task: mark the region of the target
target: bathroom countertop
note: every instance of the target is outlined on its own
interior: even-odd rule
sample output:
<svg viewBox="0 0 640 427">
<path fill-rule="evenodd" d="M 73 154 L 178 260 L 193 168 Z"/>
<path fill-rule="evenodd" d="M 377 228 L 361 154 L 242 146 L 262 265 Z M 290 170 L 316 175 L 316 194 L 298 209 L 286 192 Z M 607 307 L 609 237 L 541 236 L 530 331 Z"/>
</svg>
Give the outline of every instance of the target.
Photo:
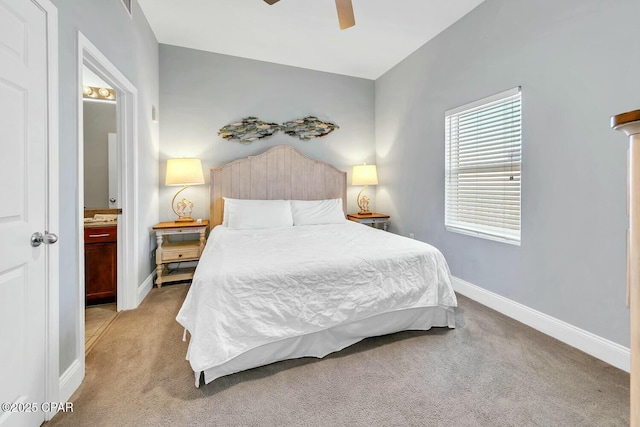
<svg viewBox="0 0 640 427">
<path fill-rule="evenodd" d="M 117 216 L 122 213 L 122 210 L 118 208 L 113 209 L 107 208 L 98 208 L 88 209 L 84 208 L 84 228 L 107 227 L 117 227 Z"/>
<path fill-rule="evenodd" d="M 84 211 L 84 217 L 87 218 L 92 218 L 97 214 L 113 214 L 117 215 L 122 214 L 122 209 L 120 208 L 85 208 Z"/>
<path fill-rule="evenodd" d="M 117 221 L 92 221 L 88 222 L 84 222 L 84 228 L 106 227 L 116 227 L 117 225 Z"/>
</svg>

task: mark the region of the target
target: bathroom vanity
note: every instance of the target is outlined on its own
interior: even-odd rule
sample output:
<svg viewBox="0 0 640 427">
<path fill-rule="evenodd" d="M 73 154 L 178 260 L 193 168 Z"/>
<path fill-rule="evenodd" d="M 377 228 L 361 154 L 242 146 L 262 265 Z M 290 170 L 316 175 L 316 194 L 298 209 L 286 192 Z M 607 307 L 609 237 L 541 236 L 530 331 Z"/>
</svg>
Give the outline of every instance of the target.
<svg viewBox="0 0 640 427">
<path fill-rule="evenodd" d="M 117 294 L 117 219 L 100 220 L 100 215 L 109 218 L 108 214 L 96 214 L 85 219 L 84 228 L 85 274 L 85 297 L 87 305 L 102 303 L 115 302 Z"/>
</svg>

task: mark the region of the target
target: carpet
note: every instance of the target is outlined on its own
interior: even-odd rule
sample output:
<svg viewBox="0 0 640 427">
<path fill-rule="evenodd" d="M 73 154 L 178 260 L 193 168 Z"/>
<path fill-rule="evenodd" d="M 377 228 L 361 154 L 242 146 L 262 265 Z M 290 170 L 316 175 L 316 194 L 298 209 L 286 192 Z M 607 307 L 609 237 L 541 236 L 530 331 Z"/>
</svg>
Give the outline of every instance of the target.
<svg viewBox="0 0 640 427">
<path fill-rule="evenodd" d="M 220 378 L 196 390 L 192 371 L 185 357 L 188 343 L 181 341 L 183 329 L 174 319 L 188 290 L 188 285 L 172 285 L 152 290 L 138 309 L 122 312 L 107 329 L 86 359 L 86 378 L 70 400 L 74 403 L 74 413 L 59 413 L 46 426 L 149 426 L 168 425 L 241 426 L 623 426 L 629 425 L 629 374 L 609 365 L 462 296 L 456 314 L 457 329 L 435 328 L 429 331 L 411 331 L 370 338 L 323 359 L 307 358 L 285 361 Z"/>
</svg>

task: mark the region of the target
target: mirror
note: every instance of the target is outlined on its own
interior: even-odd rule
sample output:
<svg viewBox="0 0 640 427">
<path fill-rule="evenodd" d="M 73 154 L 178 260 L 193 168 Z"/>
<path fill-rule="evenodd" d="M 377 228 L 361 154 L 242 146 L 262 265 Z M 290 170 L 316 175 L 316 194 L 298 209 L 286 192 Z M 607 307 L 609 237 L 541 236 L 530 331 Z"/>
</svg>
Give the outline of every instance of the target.
<svg viewBox="0 0 640 427">
<path fill-rule="evenodd" d="M 93 209 L 116 208 L 120 206 L 118 198 L 117 184 L 118 180 L 117 161 L 117 135 L 116 104 L 115 93 L 111 87 L 85 66 L 83 72 L 83 120 L 84 158 L 84 202 L 85 208 Z"/>
</svg>

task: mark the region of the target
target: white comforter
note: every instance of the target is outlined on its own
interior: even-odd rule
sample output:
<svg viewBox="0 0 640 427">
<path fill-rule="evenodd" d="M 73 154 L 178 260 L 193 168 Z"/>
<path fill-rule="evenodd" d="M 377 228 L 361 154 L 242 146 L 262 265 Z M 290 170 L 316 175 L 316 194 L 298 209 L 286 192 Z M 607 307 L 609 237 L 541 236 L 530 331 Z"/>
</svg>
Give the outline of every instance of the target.
<svg viewBox="0 0 640 427">
<path fill-rule="evenodd" d="M 344 224 L 301 226 L 262 230 L 234 230 L 220 226 L 213 228 L 196 271 L 191 287 L 176 320 L 192 334 L 187 357 L 196 373 L 221 365 L 243 353 L 263 345 L 328 329 L 338 325 L 369 318 L 376 315 L 415 307 L 454 307 L 458 304 L 450 282 L 450 273 L 443 255 L 430 245 L 345 220 Z"/>
</svg>

